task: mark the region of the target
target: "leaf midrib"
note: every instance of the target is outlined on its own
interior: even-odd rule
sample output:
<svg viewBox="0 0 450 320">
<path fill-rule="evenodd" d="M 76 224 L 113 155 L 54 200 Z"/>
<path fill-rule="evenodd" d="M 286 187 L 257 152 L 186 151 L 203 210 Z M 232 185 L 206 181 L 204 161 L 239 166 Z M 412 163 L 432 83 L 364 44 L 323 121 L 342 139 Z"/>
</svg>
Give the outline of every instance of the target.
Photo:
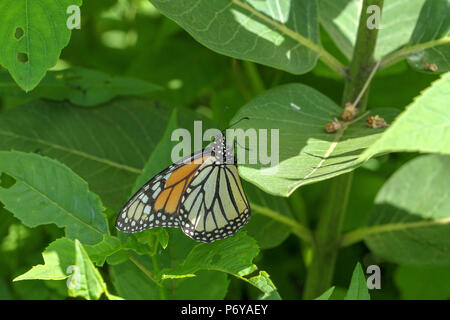
<svg viewBox="0 0 450 320">
<path fill-rule="evenodd" d="M 415 228 L 429 227 L 434 226 L 442 225 L 446 225 L 450 224 L 450 217 L 440 219 L 432 220 L 418 221 L 406 223 L 393 223 L 368 227 L 349 232 L 342 237 L 341 246 L 347 246 L 357 242 L 364 239 L 369 236 L 374 235 L 381 233 L 388 232 L 404 230 Z"/>
<path fill-rule="evenodd" d="M 29 183 L 29 182 L 22 178 L 15 175 L 12 176 L 16 179 L 20 181 L 32 190 L 48 201 L 56 207 L 67 214 L 68 215 L 75 220 L 79 221 L 82 224 L 102 235 L 104 233 L 100 230 L 95 228 L 86 222 L 82 220 L 78 217 L 74 215 L 69 211 L 54 200 L 48 197 L 45 193 L 40 190 L 39 190 Z M 64 227 L 68 228 L 68 225 L 64 225 Z"/>
<path fill-rule="evenodd" d="M 42 144 L 50 147 L 56 149 L 64 151 L 87 159 L 99 162 L 100 163 L 123 170 L 137 174 L 142 173 L 142 170 L 137 168 L 126 165 L 113 161 L 93 155 L 77 150 L 69 148 L 56 144 L 37 138 L 32 138 L 1 130 L 0 131 L 0 135 L 2 135 L 34 142 Z"/>
</svg>

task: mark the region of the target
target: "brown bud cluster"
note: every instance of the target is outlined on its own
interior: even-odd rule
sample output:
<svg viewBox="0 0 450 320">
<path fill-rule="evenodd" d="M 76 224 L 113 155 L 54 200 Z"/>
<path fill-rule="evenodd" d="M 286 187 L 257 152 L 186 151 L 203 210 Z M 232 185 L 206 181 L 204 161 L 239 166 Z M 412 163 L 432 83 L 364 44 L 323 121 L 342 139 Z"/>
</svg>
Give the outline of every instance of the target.
<svg viewBox="0 0 450 320">
<path fill-rule="evenodd" d="M 375 128 L 373 129 L 379 128 L 383 128 L 388 126 L 388 125 L 384 118 L 380 117 L 377 115 L 373 116 L 368 116 L 367 123 L 367 125 L 371 128 Z"/>
<path fill-rule="evenodd" d="M 326 124 L 325 129 L 326 132 L 331 133 L 332 133 L 338 130 L 343 128 L 344 126 L 344 124 L 340 122 L 339 121 L 336 117 L 335 117 L 331 123 Z"/>
<path fill-rule="evenodd" d="M 341 118 L 345 121 L 349 121 L 353 119 L 353 116 L 359 112 L 359 109 L 355 107 L 352 103 L 346 103 L 344 110 L 341 114 Z"/>
</svg>

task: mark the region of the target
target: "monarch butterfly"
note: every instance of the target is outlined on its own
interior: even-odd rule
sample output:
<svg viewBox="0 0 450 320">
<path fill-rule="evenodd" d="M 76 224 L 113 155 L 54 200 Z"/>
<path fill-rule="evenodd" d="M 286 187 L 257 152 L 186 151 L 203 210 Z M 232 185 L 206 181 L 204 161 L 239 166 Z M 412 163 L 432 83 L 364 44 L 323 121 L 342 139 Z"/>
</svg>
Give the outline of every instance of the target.
<svg viewBox="0 0 450 320">
<path fill-rule="evenodd" d="M 216 136 L 212 144 L 208 147 L 176 162 L 158 174 L 150 180 L 137 191 L 120 211 L 116 221 L 116 228 L 122 232 L 133 233 L 156 227 L 165 227 L 180 228 L 188 236 L 196 241 L 211 242 L 228 237 L 234 234 L 244 225 L 248 222 L 250 215 L 250 207 L 239 177 L 233 146 L 227 146 L 225 136 L 221 133 Z"/>
</svg>

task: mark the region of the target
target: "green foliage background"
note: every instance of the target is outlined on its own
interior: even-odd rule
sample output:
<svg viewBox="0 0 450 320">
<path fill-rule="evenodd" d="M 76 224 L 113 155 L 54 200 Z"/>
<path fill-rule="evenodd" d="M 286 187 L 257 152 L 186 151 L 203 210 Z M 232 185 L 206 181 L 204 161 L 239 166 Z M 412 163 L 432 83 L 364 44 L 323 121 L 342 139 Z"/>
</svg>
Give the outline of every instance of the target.
<svg viewBox="0 0 450 320">
<path fill-rule="evenodd" d="M 0 0 L 0 219 L 0 299 L 416 299 L 450 299 L 450 35 L 450 6 L 447 0 L 384 0 L 383 22 L 373 55 L 380 63 L 364 102 L 370 115 L 381 115 L 390 127 L 374 129 L 367 127 L 365 118 L 329 135 L 323 128 L 342 112 L 342 93 L 348 90 L 348 65 L 353 63 L 361 4 L 383 4 L 382 0 L 215 0 L 183 1 L 133 0 L 63 0 L 63 7 L 81 4 L 81 28 L 71 31 L 65 26 L 69 14 L 46 1 L 35 0 L 25 15 L 25 1 Z M 222 128 L 246 115 L 251 119 L 238 125 L 242 128 L 280 128 L 280 167 L 275 175 L 261 175 L 260 166 L 243 165 L 239 168 L 252 209 L 252 219 L 237 235 L 209 244 L 195 243 L 179 230 L 158 228 L 131 235 L 121 234 L 114 227 L 115 216 L 134 190 L 170 164 L 172 130 L 182 127 L 192 131 L 194 120 L 203 120 L 203 126 Z M 332 247 L 338 258 L 330 269 L 332 280 L 324 288 L 310 280 L 314 257 L 322 246 Z M 344 216 L 334 243 L 321 243 L 323 217 L 344 203 Z M 366 290 L 366 267 L 374 264 L 381 267 L 381 289 Z M 340 199 L 335 190 L 344 189 L 342 179 L 350 179 L 350 192 Z M 79 287 L 68 286 L 73 279 L 73 266 L 80 270 Z M 50 21 L 44 11 L 55 14 Z"/>
</svg>

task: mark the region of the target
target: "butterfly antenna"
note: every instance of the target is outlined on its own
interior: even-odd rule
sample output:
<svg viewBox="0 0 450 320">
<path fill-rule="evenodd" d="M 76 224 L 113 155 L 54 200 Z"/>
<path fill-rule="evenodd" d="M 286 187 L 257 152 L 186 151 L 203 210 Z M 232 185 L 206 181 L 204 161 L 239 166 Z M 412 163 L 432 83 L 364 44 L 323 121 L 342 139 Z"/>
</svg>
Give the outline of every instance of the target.
<svg viewBox="0 0 450 320">
<path fill-rule="evenodd" d="M 230 128 L 234 126 L 240 122 L 244 120 L 250 120 L 250 118 L 248 117 L 244 117 L 240 119 L 235 122 L 228 127 Z"/>
<path fill-rule="evenodd" d="M 235 139 L 235 143 L 240 147 L 246 150 L 247 151 L 251 151 L 251 149 L 243 146 L 239 144 L 240 143 L 236 140 Z"/>
</svg>

